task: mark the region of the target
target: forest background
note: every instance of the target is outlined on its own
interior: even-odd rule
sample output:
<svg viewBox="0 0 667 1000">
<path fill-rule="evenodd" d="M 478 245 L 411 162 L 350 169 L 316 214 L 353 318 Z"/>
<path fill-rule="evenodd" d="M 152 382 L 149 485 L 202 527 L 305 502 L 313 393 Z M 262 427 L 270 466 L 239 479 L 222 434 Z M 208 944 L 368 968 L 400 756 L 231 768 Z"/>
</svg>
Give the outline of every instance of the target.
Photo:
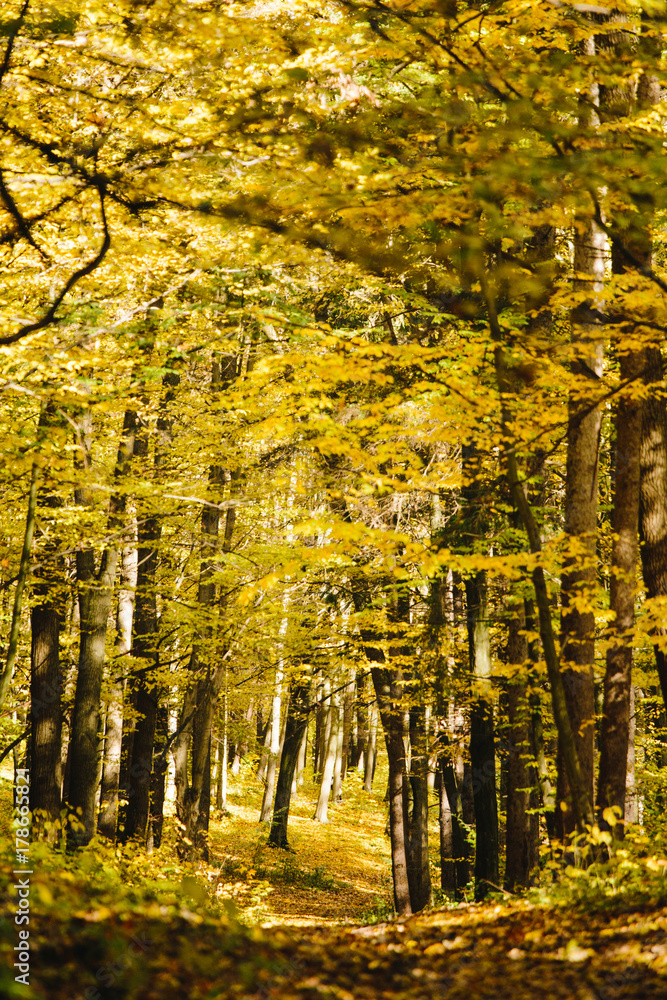
<svg viewBox="0 0 667 1000">
<path fill-rule="evenodd" d="M 106 3 L 55 5 L 3 6 L 0 122 L 2 437 L 0 556 L 4 667 L 0 684 L 4 752 L 29 771 L 33 835 L 72 855 L 95 839 L 160 848 L 166 795 L 176 803 L 175 850 L 188 863 L 207 857 L 211 804 L 224 814 L 228 774 L 255 765 L 265 788 L 261 812 L 274 847 L 288 849 L 289 802 L 309 765 L 320 789 L 314 821 L 324 823 L 349 771 L 360 770 L 370 792 L 379 741 L 385 740 L 394 906 L 403 917 L 433 903 L 428 810 L 438 796 L 441 891 L 460 900 L 472 878 L 475 898 L 534 884 L 560 865 L 631 861 L 626 826 L 661 874 L 667 679 L 667 411 L 664 372 L 664 4 L 630 3 L 607 7 L 559 2 Z"/>
</svg>

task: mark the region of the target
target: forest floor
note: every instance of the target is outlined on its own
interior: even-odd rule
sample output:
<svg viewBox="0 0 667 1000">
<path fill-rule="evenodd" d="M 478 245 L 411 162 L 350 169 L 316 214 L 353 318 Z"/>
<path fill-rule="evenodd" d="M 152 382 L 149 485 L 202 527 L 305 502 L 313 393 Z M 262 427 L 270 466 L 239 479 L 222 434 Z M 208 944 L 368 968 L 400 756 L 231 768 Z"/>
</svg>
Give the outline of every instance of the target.
<svg viewBox="0 0 667 1000">
<path fill-rule="evenodd" d="M 267 832 L 258 826 L 260 790 L 249 771 L 231 786 L 228 815 L 212 822 L 210 865 L 192 868 L 179 863 L 169 843 L 151 856 L 98 843 L 69 858 L 36 843 L 30 846 L 30 986 L 15 982 L 12 966 L 17 935 L 13 848 L 6 838 L 0 859 L 0 997 L 30 1000 L 214 1000 L 518 1000 L 525 997 L 582 1000 L 636 1000 L 667 998 L 667 865 L 652 858 L 595 878 L 578 876 L 524 899 L 501 895 L 484 905 L 452 903 L 407 920 L 390 920 L 390 862 L 380 775 L 374 795 L 366 796 L 355 776 L 347 784 L 344 801 L 331 806 L 329 824 L 313 823 L 314 790 L 307 785 L 295 800 L 290 818 L 290 840 L 295 853 L 272 851 L 263 844 Z M 0 785 L 0 834 L 9 834 L 9 781 Z M 618 892 L 624 879 L 631 891 Z"/>
</svg>

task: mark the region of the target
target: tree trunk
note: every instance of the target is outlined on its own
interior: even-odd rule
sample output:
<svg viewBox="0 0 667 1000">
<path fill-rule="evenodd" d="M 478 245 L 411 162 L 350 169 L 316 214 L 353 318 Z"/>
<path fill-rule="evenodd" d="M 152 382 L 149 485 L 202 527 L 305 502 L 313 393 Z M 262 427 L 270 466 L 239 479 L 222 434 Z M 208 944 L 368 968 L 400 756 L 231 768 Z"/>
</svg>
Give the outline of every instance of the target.
<svg viewBox="0 0 667 1000">
<path fill-rule="evenodd" d="M 274 693 L 272 702 L 271 719 L 271 738 L 266 772 L 264 792 L 260 817 L 260 822 L 269 822 L 272 815 L 272 806 L 281 745 L 281 715 L 283 672 L 281 664 L 276 668 Z"/>
<path fill-rule="evenodd" d="M 412 912 L 408 871 L 408 840 L 406 834 L 406 824 L 405 752 L 403 734 L 403 714 L 400 708 L 401 691 L 396 677 L 388 669 L 374 666 L 371 671 L 385 736 L 389 767 L 389 817 L 395 909 L 398 916 L 409 916 Z M 379 655 L 382 651 L 367 647 L 367 655 Z"/>
<path fill-rule="evenodd" d="M 14 669 L 18 655 L 24 592 L 29 572 L 35 526 L 39 475 L 37 464 L 33 462 L 30 481 L 24 537 L 15 591 L 6 662 L 0 680 L 0 711 L 3 706 L 12 680 Z"/>
<path fill-rule="evenodd" d="M 85 550 L 77 553 L 81 637 L 76 690 L 71 733 L 72 755 L 70 769 L 68 803 L 72 811 L 81 810 L 82 830 L 78 824 L 73 824 L 68 835 L 68 846 L 78 846 L 88 843 L 95 833 L 95 801 L 97 785 L 100 727 L 100 699 L 104 667 L 106 632 L 112 597 L 117 558 L 115 550 L 107 548 L 102 557 L 100 567 L 96 572 L 93 550 Z"/>
<path fill-rule="evenodd" d="M 629 636 L 633 626 L 638 547 L 639 484 L 642 404 L 636 397 L 634 383 L 631 394 L 618 398 L 616 413 L 616 460 L 613 523 L 614 537 L 612 545 L 610 607 L 615 617 L 611 625 L 613 644 L 607 652 L 602 720 L 601 724 L 598 790 L 598 823 L 607 827 L 603 814 L 606 807 L 616 807 L 620 821 L 624 820 L 630 719 L 631 683 L 633 654 Z M 635 353 L 624 353 L 621 359 L 621 381 L 634 381 L 641 376 L 643 358 Z M 623 830 L 622 821 L 616 829 Z"/>
<path fill-rule="evenodd" d="M 436 774 L 436 789 L 438 797 L 439 842 L 440 852 L 440 885 L 443 892 L 453 896 L 456 890 L 456 873 L 454 861 L 455 856 L 453 846 L 453 830 L 452 813 L 441 769 L 439 765 Z"/>
<path fill-rule="evenodd" d="M 339 726 L 340 706 L 339 692 L 331 694 L 325 730 L 329 733 L 323 758 L 322 774 L 318 799 L 313 819 L 318 822 L 324 823 L 328 822 L 328 807 L 336 762 L 339 752 L 340 724 Z"/>
<path fill-rule="evenodd" d="M 526 678 L 528 652 L 526 638 L 520 633 L 525 631 L 524 607 L 521 601 L 509 621 L 508 652 L 508 663 L 516 665 L 520 670 L 508 683 L 509 752 L 508 761 L 505 888 L 512 892 L 517 886 L 528 887 L 538 864 L 539 832 L 538 815 L 528 811 L 533 804 L 530 789 L 536 782 L 532 760 L 532 712 L 529 699 Z"/>
<path fill-rule="evenodd" d="M 115 650 L 116 655 L 112 670 L 115 675 L 112 682 L 112 693 L 107 705 L 105 733 L 104 761 L 102 774 L 98 831 L 113 841 L 116 836 L 121 765 L 123 728 L 123 711 L 125 691 L 125 658 L 131 649 L 135 589 L 137 578 L 137 552 L 135 546 L 125 546 L 121 555 L 120 587 L 118 597 L 117 620 L 117 632 Z"/>
<path fill-rule="evenodd" d="M 364 790 L 369 793 L 372 791 L 372 782 L 374 777 L 377 757 L 377 739 L 378 717 L 377 709 L 374 702 L 369 708 L 368 713 L 368 733 L 365 751 L 364 770 Z"/>
<path fill-rule="evenodd" d="M 37 494 L 38 509 L 43 508 L 41 518 L 45 542 L 39 537 L 39 567 L 35 570 L 31 613 L 30 710 L 30 736 L 27 747 L 30 764 L 30 807 L 36 821 L 40 815 L 47 821 L 53 822 L 59 819 L 61 806 L 62 698 L 63 679 L 60 658 L 60 636 L 64 613 L 65 561 L 59 554 L 59 540 L 48 531 L 48 527 L 53 527 L 61 502 L 53 492 L 47 479 Z M 41 433 L 57 446 L 55 438 L 63 432 L 63 420 L 54 414 L 54 407 L 50 404 L 43 408 L 38 425 L 38 439 Z M 35 822 L 34 835 L 38 832 Z"/>
<path fill-rule="evenodd" d="M 138 516 L 137 543 L 138 547 L 136 592 L 131 651 L 134 659 L 143 665 L 134 671 L 130 683 L 137 715 L 132 742 L 132 750 L 128 776 L 128 798 L 122 842 L 134 839 L 146 843 L 149 835 L 150 797 L 154 745 L 159 693 L 155 680 L 158 664 L 158 624 L 156 579 L 162 530 L 160 517 L 142 511 Z M 135 453 L 138 460 L 147 460 L 149 452 L 149 440 L 147 426 L 137 423 Z M 178 384 L 179 376 L 169 372 L 171 390 Z M 168 390 L 163 403 L 163 408 L 173 400 L 173 393 Z M 156 446 L 155 459 L 156 472 L 160 464 L 159 450 Z"/>
<path fill-rule="evenodd" d="M 31 725 L 29 751 L 31 764 L 30 809 L 33 814 L 40 814 L 48 821 L 52 822 L 59 818 L 61 802 L 61 685 L 59 654 L 60 616 L 57 599 L 54 601 L 52 588 L 48 587 L 38 594 L 39 603 L 33 606 L 31 614 L 31 628 L 32 632 L 30 693 L 31 699 Z"/>
<path fill-rule="evenodd" d="M 310 688 L 309 680 L 291 681 L 283 746 L 280 762 L 272 820 L 268 843 L 277 848 L 288 849 L 287 827 L 294 774 L 308 724 L 309 712 L 308 700 Z"/>
<path fill-rule="evenodd" d="M 475 898 L 480 901 L 499 883 L 499 854 L 493 710 L 490 688 L 491 660 L 485 574 L 480 572 L 466 580 L 467 615 L 470 665 L 475 681 L 482 684 L 486 694 L 478 693 L 471 707 L 470 726 L 470 756 L 476 832 L 475 873 Z"/>
<path fill-rule="evenodd" d="M 106 635 L 115 579 L 118 553 L 116 547 L 108 546 L 101 556 L 99 569 L 96 569 L 94 551 L 89 547 L 76 553 L 77 576 L 79 587 L 80 649 L 70 742 L 70 765 L 68 801 L 71 810 L 81 811 L 80 823 L 72 822 L 68 829 L 68 849 L 88 843 L 93 837 L 96 827 L 96 813 L 95 806 L 98 772 L 101 691 L 105 660 Z M 125 475 L 134 451 L 135 437 L 133 414 L 126 413 L 114 473 L 116 487 Z M 125 504 L 121 492 L 116 488 L 109 504 L 108 531 L 118 530 L 121 525 Z M 90 468 L 90 427 L 87 414 L 82 422 L 83 472 Z M 90 500 L 85 484 L 76 490 L 76 499 L 79 504 L 88 504 Z"/>
<path fill-rule="evenodd" d="M 640 524 L 642 544 L 640 549 L 644 584 L 648 599 L 667 597 L 667 400 L 662 392 L 656 392 L 655 387 L 664 380 L 664 366 L 661 352 L 658 347 L 650 347 L 645 350 L 644 379 L 645 384 L 654 387 L 652 393 L 644 400 L 640 460 Z M 653 629 L 656 665 L 664 703 L 667 709 L 667 652 L 666 648 L 667 626 L 661 623 Z"/>
<path fill-rule="evenodd" d="M 164 817 L 164 808 L 166 785 L 166 777 L 168 768 L 167 753 L 168 728 L 169 724 L 167 704 L 159 704 L 156 718 L 154 755 L 150 794 L 150 814 L 147 837 L 147 848 L 149 852 L 160 847 L 162 840 Z"/>
<path fill-rule="evenodd" d="M 440 754 L 440 763 L 443 785 L 448 800 L 452 829 L 452 852 L 453 862 L 451 866 L 441 858 L 441 882 L 443 888 L 451 886 L 456 900 L 463 899 L 463 891 L 470 879 L 469 860 L 470 849 L 465 824 L 461 783 L 457 774 L 451 754 L 451 745 Z"/>
<path fill-rule="evenodd" d="M 575 280 L 575 289 L 587 298 L 572 314 L 572 373 L 575 379 L 569 395 L 568 415 L 564 526 L 571 548 L 564 561 L 561 583 L 561 664 L 567 708 L 573 732 L 582 779 L 591 806 L 594 799 L 594 734 L 595 712 L 593 671 L 594 655 L 596 563 L 599 444 L 601 428 L 601 409 L 595 405 L 596 383 L 602 374 L 602 332 L 600 326 L 580 321 L 578 316 L 586 311 L 600 309 L 604 278 L 606 236 L 590 217 L 575 220 L 574 269 L 580 280 Z M 559 742 L 557 796 L 566 805 L 557 810 L 557 829 L 562 840 L 575 829 L 576 821 L 569 799 L 570 791 L 564 760 L 561 735 Z M 579 123 L 588 130 L 598 124 L 597 111 L 598 94 L 596 83 L 582 106 Z M 583 43 L 588 56 L 596 50 L 592 37 Z"/>
<path fill-rule="evenodd" d="M 433 899 L 431 884 L 428 833 L 429 811 L 429 794 L 428 785 L 429 757 L 424 704 L 413 707 L 410 711 L 410 739 L 412 751 L 411 756 L 410 781 L 413 803 L 409 829 L 408 878 L 409 876 L 411 907 L 413 912 L 417 912 L 427 906 L 432 905 Z"/>
</svg>

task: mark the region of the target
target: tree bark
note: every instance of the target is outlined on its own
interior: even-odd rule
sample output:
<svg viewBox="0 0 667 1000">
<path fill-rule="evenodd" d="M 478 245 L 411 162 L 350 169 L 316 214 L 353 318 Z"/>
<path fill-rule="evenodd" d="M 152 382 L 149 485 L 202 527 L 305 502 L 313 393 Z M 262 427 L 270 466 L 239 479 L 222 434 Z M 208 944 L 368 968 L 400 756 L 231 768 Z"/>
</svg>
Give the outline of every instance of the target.
<svg viewBox="0 0 667 1000">
<path fill-rule="evenodd" d="M 79 587 L 80 648 L 70 743 L 70 765 L 68 803 L 71 810 L 80 814 L 80 822 L 70 821 L 67 839 L 69 849 L 86 844 L 92 839 L 96 828 L 96 814 L 95 803 L 98 779 L 101 691 L 105 660 L 106 635 L 115 579 L 118 553 L 116 546 L 108 545 L 103 552 L 97 570 L 93 548 L 80 549 L 75 556 Z M 109 503 L 108 531 L 115 531 L 121 526 L 125 503 L 117 486 L 127 472 L 134 449 L 135 439 L 133 419 L 126 412 L 114 473 L 115 490 Z M 90 431 L 87 414 L 81 426 L 82 466 L 84 473 L 90 468 Z M 86 486 L 80 486 L 76 492 L 77 502 L 84 505 L 90 502 Z"/>
<path fill-rule="evenodd" d="M 421 704 L 410 709 L 410 739 L 412 751 L 411 758 L 410 781 L 413 802 L 409 828 L 408 872 L 410 887 L 411 909 L 416 912 L 432 904 L 433 896 L 431 883 L 428 834 L 429 812 L 429 790 L 428 786 L 429 756 L 425 717 L 425 706 Z"/>
<path fill-rule="evenodd" d="M 294 775 L 303 742 L 303 738 L 308 726 L 309 712 L 308 700 L 310 688 L 310 680 L 292 680 L 290 685 L 285 734 L 278 775 L 271 827 L 267 843 L 277 848 L 288 849 L 287 827 Z"/>
<path fill-rule="evenodd" d="M 648 347 L 645 352 L 644 363 L 644 383 L 654 389 L 644 401 L 640 458 L 640 516 L 642 573 L 648 599 L 667 597 L 667 399 L 663 391 L 654 388 L 664 380 L 664 363 L 659 347 Z M 665 649 L 667 633 L 667 627 L 661 623 L 653 630 L 656 665 L 664 703 L 667 709 L 667 653 Z"/>
<path fill-rule="evenodd" d="M 537 814 L 528 812 L 533 803 L 530 788 L 536 784 L 535 767 L 529 762 L 534 760 L 532 753 L 532 714 L 527 687 L 526 676 L 528 653 L 525 631 L 523 602 L 516 606 L 516 613 L 510 618 L 507 655 L 508 663 L 519 667 L 517 675 L 510 679 L 508 685 L 509 750 L 508 762 L 506 844 L 505 888 L 512 892 L 517 886 L 528 887 L 538 864 L 539 830 Z"/>
<path fill-rule="evenodd" d="M 137 552 L 135 547 L 128 545 L 122 551 L 117 613 L 117 630 L 115 652 L 119 662 L 114 662 L 112 669 L 115 675 L 112 684 L 112 690 L 106 713 L 104 760 L 101 785 L 98 831 L 113 841 L 116 836 L 121 768 L 125 683 L 125 658 L 131 649 L 135 591 L 137 579 Z"/>
<path fill-rule="evenodd" d="M 596 382 L 602 375 L 602 331 L 598 325 L 580 321 L 579 315 L 589 310 L 600 310 L 604 278 L 606 236 L 591 217 L 575 219 L 574 255 L 575 289 L 587 297 L 572 315 L 572 373 L 575 380 L 569 394 L 568 414 L 564 528 L 571 548 L 564 561 L 561 582 L 561 664 L 567 708 L 571 723 L 582 777 L 590 804 L 594 799 L 594 734 L 595 712 L 593 669 L 595 646 L 594 594 L 596 583 L 596 563 L 599 445 L 601 426 L 601 409 L 595 405 Z M 563 748 L 559 740 L 557 798 L 566 805 L 557 810 L 557 829 L 562 840 L 572 832 L 577 824 L 569 801 L 569 783 L 563 757 Z M 597 124 L 598 89 L 596 83 L 582 104 L 579 121 L 582 129 L 593 129 Z M 595 41 L 591 38 L 583 42 L 587 56 L 595 53 Z"/>
<path fill-rule="evenodd" d="M 639 486 L 642 406 L 633 384 L 630 394 L 618 398 L 616 412 L 616 458 L 611 569 L 610 608 L 615 615 L 611 626 L 613 645 L 607 650 L 600 742 L 600 754 L 597 804 L 599 825 L 608 827 L 603 815 L 605 808 L 617 807 L 620 821 L 625 817 L 625 803 L 633 655 L 630 636 L 634 621 L 635 588 L 638 548 Z M 621 381 L 634 381 L 641 376 L 643 358 L 638 353 L 624 353 L 621 359 Z M 616 832 L 624 828 L 620 822 Z"/>
<path fill-rule="evenodd" d="M 52 526 L 61 504 L 46 470 L 37 498 L 37 509 L 42 508 L 43 540 L 38 528 L 39 566 L 34 575 L 33 593 L 34 597 L 31 611 L 30 710 L 30 736 L 27 746 L 30 765 L 30 808 L 36 819 L 40 816 L 49 823 L 59 819 L 61 806 L 62 761 L 62 695 L 63 679 L 60 658 L 60 636 L 64 614 L 65 562 L 59 551 L 60 543 L 56 534 L 48 531 L 48 526 Z M 43 434 L 56 448 L 62 443 L 57 439 L 64 434 L 64 421 L 56 412 L 52 403 L 42 409 L 38 424 L 38 438 Z M 33 834 L 38 835 L 37 822 Z"/>
<path fill-rule="evenodd" d="M 150 800 L 154 745 L 159 693 L 155 679 L 158 664 L 158 623 L 156 579 L 162 530 L 160 518 L 150 511 L 139 511 L 137 532 L 137 576 L 131 652 L 134 660 L 143 665 L 134 670 L 130 682 L 133 703 L 137 713 L 129 765 L 128 797 L 122 841 L 126 842 L 133 839 L 146 843 L 149 836 Z M 178 373 L 171 371 L 164 376 L 165 391 L 158 431 L 169 429 L 171 422 L 164 409 L 173 401 L 175 389 L 180 381 Z M 150 448 L 148 429 L 143 423 L 136 423 L 135 454 L 138 460 L 147 460 Z M 155 469 L 157 475 L 163 460 L 159 446 L 155 447 Z"/>
<path fill-rule="evenodd" d="M 269 822 L 272 815 L 272 805 L 281 747 L 281 716 L 283 671 L 281 662 L 276 669 L 275 676 L 275 683 L 271 713 L 271 737 L 266 771 L 264 792 L 260 816 L 260 822 Z"/>
<path fill-rule="evenodd" d="M 318 822 L 324 823 L 328 822 L 328 809 L 337 757 L 339 752 L 340 724 L 340 703 L 339 692 L 333 692 L 330 696 L 325 729 L 328 736 L 323 757 L 322 774 L 318 798 L 313 819 Z"/>
<path fill-rule="evenodd" d="M 474 680 L 488 693 L 477 693 L 471 708 L 470 725 L 470 757 L 476 828 L 475 875 L 475 900 L 482 900 L 499 883 L 499 852 L 493 707 L 490 695 L 490 682 L 491 660 L 485 573 L 480 572 L 465 581 L 470 664 Z"/>
</svg>

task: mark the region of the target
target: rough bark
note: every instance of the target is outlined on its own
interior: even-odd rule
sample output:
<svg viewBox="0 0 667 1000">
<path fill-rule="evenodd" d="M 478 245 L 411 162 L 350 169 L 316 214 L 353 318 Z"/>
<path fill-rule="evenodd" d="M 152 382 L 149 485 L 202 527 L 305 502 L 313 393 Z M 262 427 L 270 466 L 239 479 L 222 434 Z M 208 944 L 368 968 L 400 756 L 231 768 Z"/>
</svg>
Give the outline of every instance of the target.
<svg viewBox="0 0 667 1000">
<path fill-rule="evenodd" d="M 272 815 L 272 805 L 281 749 L 281 716 L 283 675 L 282 663 L 276 668 L 275 677 L 275 683 L 271 713 L 271 737 L 265 777 L 265 784 L 260 817 L 260 822 L 269 822 Z"/>
<path fill-rule="evenodd" d="M 377 709 L 374 704 L 369 707 L 368 726 L 368 734 L 365 752 L 364 767 L 364 788 L 369 794 L 372 790 L 372 784 L 375 772 L 377 753 L 377 728 L 378 724 Z"/>
<path fill-rule="evenodd" d="M 644 402 L 640 459 L 640 517 L 642 574 L 648 598 L 667 598 L 667 399 L 664 389 L 657 388 L 664 379 L 664 363 L 659 347 L 649 347 L 645 352 L 644 381 L 652 389 Z M 653 631 L 656 665 L 664 703 L 667 709 L 667 653 L 665 649 L 666 626 L 660 623 Z"/>
<path fill-rule="evenodd" d="M 512 892 L 517 886 L 529 886 L 538 864 L 539 830 L 537 814 L 528 811 L 534 803 L 530 788 L 536 784 L 536 779 L 532 749 L 532 712 L 529 700 L 526 669 L 528 653 L 525 631 L 524 609 L 522 603 L 517 606 L 509 622 L 509 630 L 507 654 L 508 663 L 516 665 L 520 671 L 508 682 L 508 731 L 509 743 L 507 789 L 506 848 L 505 888 Z"/>
<path fill-rule="evenodd" d="M 421 704 L 411 708 L 409 716 L 410 724 L 411 763 L 409 778 L 412 794 L 412 808 L 409 826 L 408 874 L 410 886 L 411 909 L 414 913 L 433 903 L 433 896 L 431 883 L 428 835 L 429 809 L 429 790 L 428 786 L 429 758 L 425 713 L 425 706 Z"/>
<path fill-rule="evenodd" d="M 451 818 L 452 850 L 451 859 L 441 857 L 441 884 L 459 900 L 463 899 L 463 892 L 470 879 L 470 868 L 469 864 L 470 848 L 465 827 L 464 812 L 461 782 L 452 757 L 452 749 L 451 744 L 441 753 L 439 763 Z"/>
<path fill-rule="evenodd" d="M 118 554 L 116 546 L 108 545 L 103 552 L 97 569 L 93 548 L 80 549 L 75 556 L 79 595 L 80 644 L 76 687 L 70 740 L 68 804 L 73 813 L 80 813 L 80 822 L 73 821 L 68 828 L 68 849 L 87 844 L 94 835 L 96 827 L 96 813 L 95 804 L 98 780 L 101 692 L 105 660 L 106 635 L 116 573 Z M 124 503 L 118 485 L 126 473 L 133 454 L 135 441 L 133 421 L 126 412 L 114 473 L 116 488 L 111 496 L 107 526 L 110 532 L 118 530 L 122 522 Z M 88 416 L 81 423 L 82 471 L 86 473 L 91 463 Z M 91 501 L 84 484 L 76 489 L 77 503 L 87 504 Z"/>
<path fill-rule="evenodd" d="M 405 768 L 405 751 L 403 735 L 403 713 L 398 707 L 401 695 L 398 679 L 387 669 L 375 666 L 371 670 L 386 743 L 389 767 L 389 817 L 395 909 L 398 916 L 409 916 L 412 912 L 408 867 L 408 848 L 405 817 L 406 793 L 404 772 Z"/>
<path fill-rule="evenodd" d="M 60 658 L 60 637 L 65 607 L 64 597 L 65 563 L 59 552 L 60 543 L 56 533 L 49 530 L 61 504 L 46 471 L 37 498 L 37 509 L 41 511 L 42 531 L 38 527 L 39 565 L 34 574 L 33 605 L 31 610 L 30 713 L 30 736 L 27 747 L 31 767 L 30 808 L 36 818 L 41 815 L 49 822 L 58 820 L 61 807 L 62 764 L 61 759 L 62 725 L 62 694 L 63 680 Z M 57 448 L 64 433 L 62 419 L 50 404 L 43 409 L 38 422 L 38 439 L 42 434 Z M 34 834 L 39 833 L 35 823 Z"/>
<path fill-rule="evenodd" d="M 0 711 L 4 704 L 11 682 L 18 653 L 24 590 L 28 578 L 34 533 L 38 491 L 39 474 L 37 464 L 33 463 L 30 481 L 24 537 L 18 572 L 14 598 L 7 655 L 4 669 L 0 678 Z"/>
<path fill-rule="evenodd" d="M 324 823 L 328 822 L 328 810 L 337 758 L 339 753 L 340 725 L 340 701 L 339 692 L 333 692 L 330 697 L 325 727 L 328 738 L 323 756 L 322 773 L 318 798 L 313 819 L 318 822 Z"/>
<path fill-rule="evenodd" d="M 561 664 L 567 705 L 583 781 L 591 805 L 594 797 L 594 734 L 595 712 L 593 669 L 595 619 L 593 610 L 596 573 L 599 443 L 602 411 L 595 404 L 597 381 L 602 375 L 602 331 L 599 325 L 580 320 L 591 311 L 600 310 L 604 277 L 606 236 L 590 216 L 580 216 L 575 221 L 574 257 L 575 289 L 583 299 L 572 314 L 572 384 L 569 395 L 568 414 L 564 525 L 571 549 L 564 561 L 561 582 Z M 557 829 L 562 840 L 576 827 L 573 810 L 568 801 L 570 792 L 563 754 L 562 738 L 559 738 L 557 795 L 559 802 L 566 802 L 557 812 Z M 593 84 L 589 93 L 582 96 L 579 124 L 582 130 L 593 130 L 598 124 L 597 106 L 599 99 L 597 84 Z M 592 37 L 582 43 L 587 56 L 595 55 L 595 43 Z"/>
<path fill-rule="evenodd" d="M 121 553 L 120 583 L 117 608 L 115 658 L 111 668 L 114 674 L 111 684 L 111 693 L 106 710 L 104 758 L 101 786 L 98 831 L 109 839 L 115 839 L 117 824 L 121 768 L 125 682 L 125 669 L 123 659 L 131 651 L 134 604 L 134 594 L 137 576 L 137 554 L 135 546 L 126 546 Z"/>
<path fill-rule="evenodd" d="M 470 724 L 470 757 L 476 829 L 475 876 L 475 898 L 480 901 L 499 883 L 499 854 L 494 725 L 490 686 L 491 660 L 485 574 L 478 573 L 466 581 L 466 598 L 470 665 L 474 680 L 482 686 L 471 707 Z"/>
<path fill-rule="evenodd" d="M 607 650 L 600 742 L 600 754 L 597 805 L 600 825 L 606 825 L 603 814 L 606 807 L 617 807 L 620 820 L 625 816 L 626 781 L 629 735 L 633 652 L 630 643 L 630 634 L 634 621 L 635 587 L 638 553 L 639 486 L 642 405 L 633 386 L 630 394 L 618 398 L 616 412 L 616 457 L 613 520 L 614 539 L 612 545 L 610 597 L 610 609 L 615 614 L 611 627 L 613 645 Z M 632 381 L 640 377 L 643 359 L 637 353 L 625 353 L 621 359 L 621 381 Z"/>
<path fill-rule="evenodd" d="M 133 703 L 137 713 L 129 765 L 128 797 L 122 841 L 137 839 L 145 844 L 149 835 L 150 797 L 154 744 L 159 692 L 155 680 L 155 673 L 158 667 L 158 624 L 156 579 L 162 530 L 160 518 L 150 511 L 139 511 L 137 533 L 137 576 L 131 652 L 134 659 L 140 666 L 136 667 L 130 680 Z M 135 454 L 138 460 L 147 460 L 150 448 L 148 429 L 144 423 L 136 422 Z M 166 389 L 160 421 L 165 424 L 165 409 L 173 399 L 173 391 L 180 381 L 176 371 L 165 376 Z M 160 451 L 156 446 L 155 457 L 156 474 L 161 464 Z"/>
<path fill-rule="evenodd" d="M 276 792 L 268 843 L 277 848 L 288 849 L 287 827 L 294 776 L 305 733 L 308 725 L 309 711 L 308 701 L 310 686 L 308 679 L 290 682 L 290 688 L 284 741 L 280 762 L 280 768 L 276 785 Z"/>
</svg>

